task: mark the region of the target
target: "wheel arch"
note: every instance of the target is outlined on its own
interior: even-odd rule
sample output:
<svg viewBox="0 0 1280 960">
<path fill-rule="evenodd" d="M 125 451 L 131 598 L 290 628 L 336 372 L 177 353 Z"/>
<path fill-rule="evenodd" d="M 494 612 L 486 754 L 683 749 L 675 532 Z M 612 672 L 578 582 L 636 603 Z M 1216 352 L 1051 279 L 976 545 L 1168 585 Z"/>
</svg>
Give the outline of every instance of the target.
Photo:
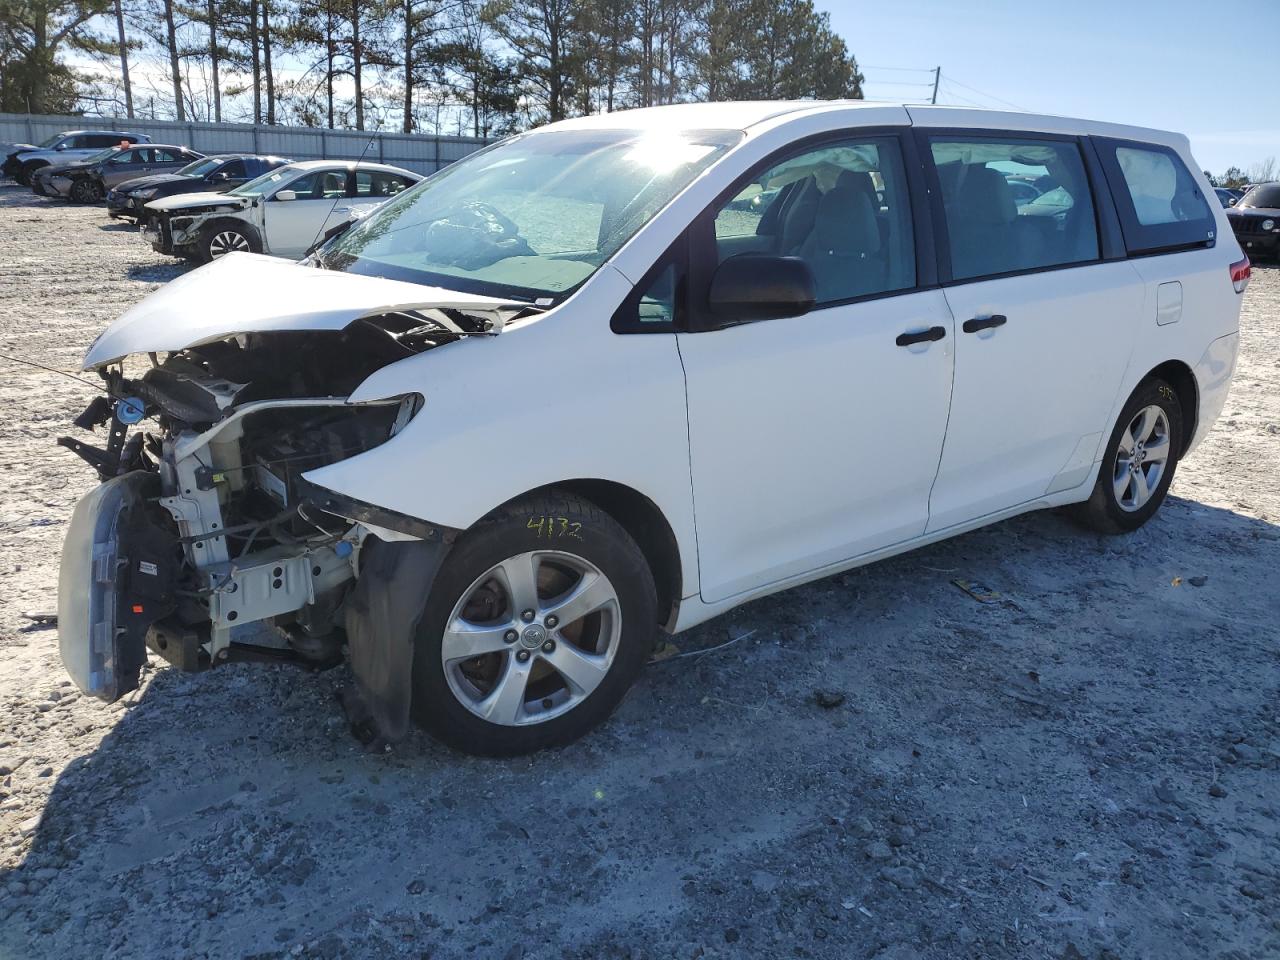
<svg viewBox="0 0 1280 960">
<path fill-rule="evenodd" d="M 559 491 L 573 494 L 591 502 L 606 512 L 626 530 L 640 548 L 654 578 L 660 615 L 666 618 L 658 625 L 669 631 L 674 627 L 682 595 L 683 573 L 678 541 L 670 523 L 659 506 L 646 495 L 622 483 L 603 479 L 579 478 L 559 481 L 529 490 L 509 499 L 506 504 L 528 496 L 543 495 Z"/>
<path fill-rule="evenodd" d="M 1147 373 L 1142 379 L 1160 378 L 1169 383 L 1177 394 L 1183 416 L 1183 425 L 1180 449 L 1184 452 L 1188 449 L 1195 435 L 1198 422 L 1199 404 L 1199 389 L 1192 368 L 1180 360 L 1169 360 L 1160 364 Z"/>
<path fill-rule="evenodd" d="M 254 224 L 241 218 L 222 214 L 216 214 L 200 224 L 199 230 L 202 235 L 211 229 L 225 225 L 234 227 L 240 230 L 262 249 L 262 237 Z"/>
</svg>

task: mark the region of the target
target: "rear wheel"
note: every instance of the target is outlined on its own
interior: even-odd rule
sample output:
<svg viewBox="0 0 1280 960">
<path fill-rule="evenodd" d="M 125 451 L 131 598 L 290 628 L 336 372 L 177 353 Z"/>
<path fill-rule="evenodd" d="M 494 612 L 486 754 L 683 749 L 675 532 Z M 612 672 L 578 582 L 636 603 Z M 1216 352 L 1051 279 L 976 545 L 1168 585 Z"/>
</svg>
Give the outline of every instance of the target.
<svg viewBox="0 0 1280 960">
<path fill-rule="evenodd" d="M 1165 499 L 1182 451 L 1182 408 L 1176 392 L 1166 381 L 1153 377 L 1140 384 L 1126 404 L 1110 437 L 1096 483 L 1089 500 L 1072 508 L 1075 517 L 1087 526 L 1104 533 L 1122 533 L 1136 530 L 1152 517 Z"/>
<path fill-rule="evenodd" d="M 434 582 L 418 636 L 414 660 L 414 713 L 420 724 L 442 741 L 465 752 L 493 756 L 517 755 L 572 742 L 605 720 L 626 694 L 652 649 L 658 612 L 653 576 L 638 546 L 619 524 L 592 504 L 572 496 L 519 500 L 471 530 L 457 542 Z"/>
<path fill-rule="evenodd" d="M 70 196 L 73 201 L 81 203 L 92 203 L 100 201 L 104 195 L 100 186 L 96 181 L 81 177 L 73 181 L 70 192 Z"/>
</svg>

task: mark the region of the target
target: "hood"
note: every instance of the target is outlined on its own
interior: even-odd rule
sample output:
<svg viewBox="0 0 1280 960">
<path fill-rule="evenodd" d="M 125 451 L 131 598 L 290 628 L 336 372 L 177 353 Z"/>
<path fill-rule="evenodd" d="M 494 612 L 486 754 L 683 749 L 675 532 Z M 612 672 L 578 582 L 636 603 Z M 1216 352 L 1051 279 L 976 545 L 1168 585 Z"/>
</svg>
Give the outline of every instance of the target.
<svg viewBox="0 0 1280 960">
<path fill-rule="evenodd" d="M 1227 217 L 1240 216 L 1280 217 L 1280 208 L 1274 207 L 1242 207 L 1238 205 L 1226 210 Z"/>
<path fill-rule="evenodd" d="M 7 158 L 17 153 L 32 151 L 37 149 L 37 145 L 24 143 L 5 143 L 0 145 L 0 157 Z"/>
<path fill-rule="evenodd" d="M 154 174 L 130 179 L 122 182 L 114 188 L 117 193 L 121 193 L 173 184 L 194 184 L 200 182 L 192 176 L 173 173 L 165 174 Z"/>
<path fill-rule="evenodd" d="M 396 311 L 438 308 L 479 308 L 487 310 L 524 304 L 400 281 L 325 270 L 259 254 L 233 253 L 173 280 L 128 311 L 97 338 L 86 355 L 81 369 L 89 370 L 134 354 L 175 351 L 240 334 L 285 331 L 339 331 L 360 318 Z"/>
<path fill-rule="evenodd" d="M 182 193 L 152 201 L 146 205 L 148 209 L 161 212 L 206 206 L 216 204 L 246 207 L 250 198 L 233 197 L 223 193 L 206 191 L 203 192 Z"/>
<path fill-rule="evenodd" d="M 45 166 L 36 171 L 36 176 L 50 176 L 73 171 L 85 170 L 95 166 L 95 163 L 90 163 L 84 160 L 76 160 L 58 163 L 52 163 Z"/>
</svg>

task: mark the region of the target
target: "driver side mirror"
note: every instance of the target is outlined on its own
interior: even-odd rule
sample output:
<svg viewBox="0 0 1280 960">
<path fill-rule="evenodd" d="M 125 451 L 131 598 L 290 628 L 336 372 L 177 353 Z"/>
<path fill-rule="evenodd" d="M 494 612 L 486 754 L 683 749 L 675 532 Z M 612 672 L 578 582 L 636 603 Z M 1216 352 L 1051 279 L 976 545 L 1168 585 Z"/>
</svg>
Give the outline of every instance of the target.
<svg viewBox="0 0 1280 960">
<path fill-rule="evenodd" d="M 274 200 L 283 201 L 293 201 L 297 199 L 297 194 L 294 190 L 286 189 L 282 189 L 272 196 Z"/>
<path fill-rule="evenodd" d="M 210 182 L 224 182 L 231 179 L 231 177 L 229 173 L 225 171 L 218 171 L 211 174 L 208 178 Z"/>
<path fill-rule="evenodd" d="M 61 151 L 65 150 L 69 147 L 66 142 L 56 144 L 54 148 L 57 151 Z"/>
<path fill-rule="evenodd" d="M 1229 201 L 1229 206 L 1234 207 L 1238 202 L 1238 198 L 1231 198 Z"/>
<path fill-rule="evenodd" d="M 809 266 L 802 258 L 764 254 L 742 254 L 728 258 L 716 270 L 710 283 L 709 306 L 712 313 L 730 322 L 798 316 L 811 311 L 816 299 L 814 279 Z"/>
</svg>

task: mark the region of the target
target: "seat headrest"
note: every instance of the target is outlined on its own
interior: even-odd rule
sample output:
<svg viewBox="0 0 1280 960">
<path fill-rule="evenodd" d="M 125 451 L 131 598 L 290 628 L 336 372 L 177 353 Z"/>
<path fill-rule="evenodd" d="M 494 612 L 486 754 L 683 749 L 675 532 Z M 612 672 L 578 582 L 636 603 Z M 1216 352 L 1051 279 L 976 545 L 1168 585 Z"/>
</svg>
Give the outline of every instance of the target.
<svg viewBox="0 0 1280 960">
<path fill-rule="evenodd" d="M 1017 216 L 1016 201 L 1005 177 L 996 170 L 983 166 L 969 165 L 964 172 L 955 200 L 956 215 L 974 221 L 991 224 L 1013 223 Z"/>
<path fill-rule="evenodd" d="M 847 188 L 865 194 L 870 199 L 875 198 L 875 189 L 870 173 L 863 171 L 844 170 L 840 173 L 835 184 L 836 188 Z"/>
<path fill-rule="evenodd" d="M 880 248 L 880 234 L 872 204 L 865 193 L 857 187 L 839 183 L 823 195 L 819 203 L 811 236 L 806 247 L 816 253 L 848 256 L 877 253 Z"/>
</svg>

